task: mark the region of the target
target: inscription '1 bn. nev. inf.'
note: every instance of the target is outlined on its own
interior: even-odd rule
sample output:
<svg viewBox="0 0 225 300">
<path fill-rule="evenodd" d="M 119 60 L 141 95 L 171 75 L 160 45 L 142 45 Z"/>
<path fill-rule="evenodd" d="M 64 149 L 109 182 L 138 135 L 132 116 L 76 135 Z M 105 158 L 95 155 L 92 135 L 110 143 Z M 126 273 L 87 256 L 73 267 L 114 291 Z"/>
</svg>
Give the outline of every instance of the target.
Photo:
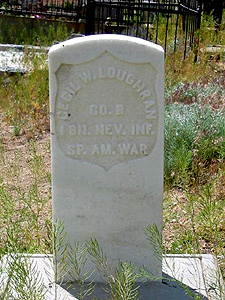
<svg viewBox="0 0 225 300">
<path fill-rule="evenodd" d="M 115 57 L 108 52 L 105 52 L 88 62 L 76 65 L 61 65 L 56 74 L 58 82 L 58 88 L 56 105 L 55 110 L 55 122 L 57 139 L 61 149 L 65 156 L 78 160 L 96 164 L 106 169 L 118 164 L 126 161 L 144 157 L 150 154 L 156 144 L 158 125 L 158 115 L 157 98 L 155 88 L 156 72 L 152 66 L 148 63 L 144 64 L 136 64 L 123 61 Z"/>
</svg>

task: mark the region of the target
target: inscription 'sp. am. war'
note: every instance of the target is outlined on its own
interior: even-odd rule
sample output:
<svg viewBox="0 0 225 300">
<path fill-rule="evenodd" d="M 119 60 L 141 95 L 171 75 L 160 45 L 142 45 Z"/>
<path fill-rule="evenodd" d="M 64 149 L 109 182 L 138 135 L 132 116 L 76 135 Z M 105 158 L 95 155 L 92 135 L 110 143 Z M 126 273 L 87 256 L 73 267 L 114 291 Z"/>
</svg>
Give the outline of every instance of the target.
<svg viewBox="0 0 225 300">
<path fill-rule="evenodd" d="M 150 154 L 156 144 L 158 125 L 158 114 L 157 97 L 155 89 L 156 72 L 152 66 L 148 63 L 144 64 L 136 64 L 123 61 L 115 57 L 108 52 L 104 52 L 94 59 L 86 63 L 75 65 L 61 65 L 56 74 L 58 82 L 58 87 L 55 111 L 55 122 L 57 139 L 61 149 L 65 156 L 78 160 L 96 164 L 106 169 L 118 164 L 126 161 L 144 157 Z"/>
</svg>

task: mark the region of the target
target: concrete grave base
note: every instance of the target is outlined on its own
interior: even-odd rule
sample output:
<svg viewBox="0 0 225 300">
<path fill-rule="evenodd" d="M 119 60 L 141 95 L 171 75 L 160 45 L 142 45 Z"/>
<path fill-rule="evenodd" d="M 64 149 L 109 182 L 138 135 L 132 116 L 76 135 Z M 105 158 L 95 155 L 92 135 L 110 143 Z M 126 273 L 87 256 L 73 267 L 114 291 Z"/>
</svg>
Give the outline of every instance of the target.
<svg viewBox="0 0 225 300">
<path fill-rule="evenodd" d="M 162 281 L 138 283 L 140 295 L 139 300 L 148 300 L 152 299 L 157 300 L 187 300 L 191 299 L 214 300 L 221 300 L 225 299 L 224 283 L 217 265 L 216 260 L 213 255 L 208 254 L 198 255 L 164 255 L 163 260 L 163 277 Z M 28 256 L 28 259 L 37 270 L 41 279 L 41 280 L 46 288 L 46 300 L 66 299 L 67 300 L 76 300 L 75 285 L 72 288 L 65 285 L 57 285 L 53 284 L 54 280 L 53 261 L 51 256 L 37 254 L 35 255 Z M 108 299 L 106 292 L 104 290 L 105 285 L 102 283 L 97 283 L 94 293 L 90 296 L 85 296 L 84 300 L 90 300 L 95 298 L 100 299 Z M 197 298 L 192 298 L 194 294 Z"/>
</svg>

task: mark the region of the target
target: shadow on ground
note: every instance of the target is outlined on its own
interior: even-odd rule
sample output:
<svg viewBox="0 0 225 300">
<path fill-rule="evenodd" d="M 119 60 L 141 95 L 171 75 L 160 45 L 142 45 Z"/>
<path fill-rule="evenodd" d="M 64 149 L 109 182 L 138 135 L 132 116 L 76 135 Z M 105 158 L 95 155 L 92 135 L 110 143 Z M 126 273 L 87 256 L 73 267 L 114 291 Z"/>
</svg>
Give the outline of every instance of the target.
<svg viewBox="0 0 225 300">
<path fill-rule="evenodd" d="M 189 287 L 184 285 L 183 287 L 179 283 L 169 276 L 167 274 L 163 273 L 164 278 L 162 282 L 156 282 L 138 283 L 139 287 L 139 300 L 151 300 L 149 299 L 158 300 L 186 300 L 195 299 L 189 295 L 187 291 L 188 291 L 197 297 L 201 296 L 200 300 L 209 300 L 208 298 L 200 294 Z M 107 288 L 106 284 L 98 283 L 95 289 L 93 294 L 89 296 L 85 296 L 85 300 L 101 299 L 101 300 L 105 299 L 109 300 L 109 296 L 105 290 Z M 75 284 L 70 287 L 63 285 L 62 287 L 73 296 L 78 297 L 77 292 L 78 288 Z"/>
</svg>

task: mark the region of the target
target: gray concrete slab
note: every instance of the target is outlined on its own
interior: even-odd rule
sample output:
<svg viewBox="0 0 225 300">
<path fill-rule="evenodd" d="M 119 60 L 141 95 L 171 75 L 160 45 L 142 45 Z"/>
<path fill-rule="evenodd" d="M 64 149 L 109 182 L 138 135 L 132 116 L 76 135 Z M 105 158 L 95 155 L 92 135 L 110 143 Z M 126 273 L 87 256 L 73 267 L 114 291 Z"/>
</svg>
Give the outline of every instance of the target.
<svg viewBox="0 0 225 300">
<path fill-rule="evenodd" d="M 139 286 L 139 300 L 165 300 L 188 300 L 192 299 L 213 300 L 224 300 L 225 296 L 224 283 L 215 258 L 214 256 L 209 254 L 197 255 L 185 255 L 164 255 L 162 263 L 163 263 L 163 276 L 162 280 L 153 282 L 141 282 L 136 285 Z M 73 283 L 70 287 L 66 284 L 58 285 L 54 285 L 54 269 L 52 256 L 48 256 L 40 254 L 30 255 L 25 256 L 39 275 L 40 278 L 39 283 L 45 287 L 46 291 L 46 300 L 58 300 L 62 299 L 71 300 L 76 300 L 78 286 Z M 94 293 L 90 296 L 85 296 L 84 300 L 99 299 L 109 299 L 109 297 L 105 290 L 107 286 L 101 283 L 97 283 Z M 0 275 L 0 280 L 4 286 L 4 281 L 6 278 L 6 272 Z M 7 258 L 0 268 L 0 270 L 6 270 L 6 264 Z"/>
</svg>

